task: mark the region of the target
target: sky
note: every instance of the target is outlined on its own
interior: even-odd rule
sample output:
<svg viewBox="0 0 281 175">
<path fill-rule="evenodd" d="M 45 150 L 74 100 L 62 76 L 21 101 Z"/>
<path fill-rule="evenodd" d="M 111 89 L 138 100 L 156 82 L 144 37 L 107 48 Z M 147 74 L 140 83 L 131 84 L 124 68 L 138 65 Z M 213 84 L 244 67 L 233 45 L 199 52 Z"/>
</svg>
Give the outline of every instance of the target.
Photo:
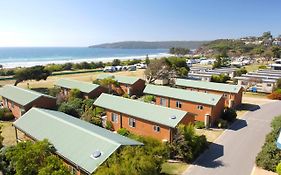
<svg viewBox="0 0 281 175">
<path fill-rule="evenodd" d="M 257 36 L 266 31 L 271 31 L 274 36 L 281 35 L 281 0 L 23 0 L 0 0 L 0 47 L 17 47 L 22 46 L 26 47 L 59 46 L 80 46 L 82 47 L 96 44 L 120 41 L 158 41 L 181 40 L 211 40 L 223 38 L 239 38 L 245 36 Z"/>
</svg>

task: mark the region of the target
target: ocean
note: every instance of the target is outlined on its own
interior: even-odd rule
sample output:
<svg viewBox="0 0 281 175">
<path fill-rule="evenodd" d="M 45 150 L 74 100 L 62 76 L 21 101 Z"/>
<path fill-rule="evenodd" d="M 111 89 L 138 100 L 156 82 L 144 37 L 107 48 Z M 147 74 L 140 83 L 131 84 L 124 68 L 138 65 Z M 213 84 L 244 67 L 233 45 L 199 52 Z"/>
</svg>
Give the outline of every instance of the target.
<svg viewBox="0 0 281 175">
<path fill-rule="evenodd" d="M 151 58 L 160 57 L 169 55 L 167 49 L 112 49 L 98 48 L 76 47 L 25 47 L 21 48 L 17 47 L 11 48 L 0 48 L 0 64 L 5 68 L 24 67 L 28 67 L 36 65 L 44 65 L 52 63 L 59 64 L 70 62 L 76 63 L 85 61 L 89 62 L 94 61 L 109 61 L 115 59 L 144 59 L 147 55 Z"/>
</svg>

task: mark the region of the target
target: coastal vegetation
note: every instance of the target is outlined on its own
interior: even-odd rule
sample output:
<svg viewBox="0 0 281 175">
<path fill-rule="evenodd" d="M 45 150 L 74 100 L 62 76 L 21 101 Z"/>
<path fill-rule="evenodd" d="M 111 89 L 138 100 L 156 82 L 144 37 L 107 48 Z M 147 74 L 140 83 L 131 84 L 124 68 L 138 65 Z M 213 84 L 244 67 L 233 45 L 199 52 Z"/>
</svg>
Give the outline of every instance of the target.
<svg viewBox="0 0 281 175">
<path fill-rule="evenodd" d="M 184 48 L 188 48 L 195 49 L 199 47 L 203 44 L 210 42 L 208 41 L 162 41 L 154 42 L 136 41 L 125 41 L 123 42 L 107 43 L 103 44 L 88 46 L 91 48 L 107 48 L 126 49 L 169 49 L 173 47 Z"/>
</svg>

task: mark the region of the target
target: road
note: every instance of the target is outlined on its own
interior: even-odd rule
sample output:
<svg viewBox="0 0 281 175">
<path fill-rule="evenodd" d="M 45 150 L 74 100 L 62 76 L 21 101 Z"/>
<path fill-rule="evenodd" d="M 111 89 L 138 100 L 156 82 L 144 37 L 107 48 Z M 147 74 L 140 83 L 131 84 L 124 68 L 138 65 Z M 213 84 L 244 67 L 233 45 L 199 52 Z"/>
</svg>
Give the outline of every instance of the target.
<svg viewBox="0 0 281 175">
<path fill-rule="evenodd" d="M 259 151 L 260 151 L 265 139 L 266 134 L 270 132 L 270 123 L 274 117 L 281 114 L 281 101 L 274 101 L 267 104 L 262 105 L 245 114 L 244 118 L 238 120 L 215 141 L 215 143 L 211 144 L 209 149 L 202 154 L 195 162 L 194 165 L 191 166 L 182 174 L 187 175 L 250 175 L 255 162 L 255 158 Z"/>
</svg>

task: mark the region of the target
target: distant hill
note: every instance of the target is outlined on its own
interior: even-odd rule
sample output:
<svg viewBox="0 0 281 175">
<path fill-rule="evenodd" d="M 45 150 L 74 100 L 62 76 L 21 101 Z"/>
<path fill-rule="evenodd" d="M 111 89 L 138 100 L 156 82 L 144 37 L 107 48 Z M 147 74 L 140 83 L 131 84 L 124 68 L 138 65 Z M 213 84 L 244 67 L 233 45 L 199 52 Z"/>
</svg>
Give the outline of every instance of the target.
<svg viewBox="0 0 281 175">
<path fill-rule="evenodd" d="M 168 49 L 172 47 L 179 47 L 192 49 L 196 49 L 200 47 L 204 44 L 208 43 L 210 41 L 162 41 L 154 42 L 136 41 L 123 41 L 125 42 L 120 42 L 108 43 L 96 45 L 88 46 L 91 48 L 110 48 L 129 49 Z"/>
</svg>

